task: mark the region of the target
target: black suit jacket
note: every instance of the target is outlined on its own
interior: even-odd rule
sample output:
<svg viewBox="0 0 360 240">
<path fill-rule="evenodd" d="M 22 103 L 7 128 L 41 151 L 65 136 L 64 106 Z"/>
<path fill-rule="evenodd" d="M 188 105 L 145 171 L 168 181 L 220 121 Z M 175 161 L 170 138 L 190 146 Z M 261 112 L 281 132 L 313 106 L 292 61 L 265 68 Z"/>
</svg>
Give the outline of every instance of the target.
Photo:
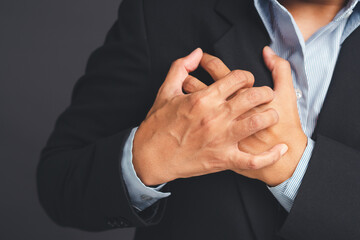
<svg viewBox="0 0 360 240">
<path fill-rule="evenodd" d="M 136 240 L 151 239 L 188 239 L 242 239 L 261 240 L 278 239 L 301 240 L 360 239 L 360 56 L 360 29 L 356 30 L 344 41 L 337 63 L 331 84 L 313 136 L 316 143 L 309 166 L 291 211 L 288 215 L 268 190 L 264 183 L 246 178 L 229 171 L 198 177 L 176 180 L 166 185 L 167 191 L 171 191 L 171 196 L 158 202 L 143 212 L 137 212 L 132 206 L 120 171 L 119 161 L 124 144 L 131 128 L 139 125 L 154 101 L 157 91 L 164 79 L 172 61 L 187 54 L 198 46 L 219 57 L 232 69 L 245 69 L 254 73 L 256 86 L 267 85 L 272 87 L 272 78 L 263 63 L 261 49 L 269 43 L 269 37 L 253 5 L 253 0 L 156 0 L 148 1 L 136 0 L 125 0 L 121 5 L 118 19 L 108 34 L 105 44 L 93 53 L 89 60 L 85 75 L 75 85 L 71 104 L 59 118 L 46 146 L 42 153 L 37 175 L 39 195 L 41 203 L 50 217 L 59 225 L 91 231 L 99 231 L 122 227 L 137 227 Z M 209 85 L 213 80 L 200 68 L 193 74 Z"/>
</svg>

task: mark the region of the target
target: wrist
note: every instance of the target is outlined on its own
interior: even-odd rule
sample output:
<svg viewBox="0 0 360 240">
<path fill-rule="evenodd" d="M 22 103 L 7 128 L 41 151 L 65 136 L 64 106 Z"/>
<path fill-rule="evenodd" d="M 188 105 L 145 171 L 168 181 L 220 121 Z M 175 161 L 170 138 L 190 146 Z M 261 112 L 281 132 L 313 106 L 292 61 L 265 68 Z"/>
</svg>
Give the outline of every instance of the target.
<svg viewBox="0 0 360 240">
<path fill-rule="evenodd" d="M 147 186 L 154 186 L 162 184 L 170 181 L 171 179 L 166 175 L 167 171 L 163 171 L 165 162 L 161 160 L 161 154 L 158 154 L 159 151 L 157 151 L 152 142 L 143 141 L 144 135 L 140 126 L 137 132 L 135 133 L 133 142 L 132 153 L 133 156 L 132 161 L 134 168 L 136 174 L 143 184 Z M 160 144 L 155 144 L 156 147 Z"/>
<path fill-rule="evenodd" d="M 132 162 L 136 174 L 143 184 L 147 186 L 151 186 L 152 185 L 154 181 L 151 177 L 152 174 L 148 174 L 151 172 L 151 168 L 149 168 L 145 165 L 149 163 L 146 158 L 147 155 L 145 151 L 146 149 L 143 145 L 141 139 L 142 139 L 141 135 L 141 131 L 140 127 L 136 133 L 135 132 L 133 143 L 132 153 L 133 157 Z M 144 169 L 144 168 L 148 170 L 144 170 Z"/>
<path fill-rule="evenodd" d="M 279 164 L 279 171 L 274 175 L 268 176 L 264 181 L 268 186 L 272 187 L 277 186 L 292 177 L 302 157 L 307 145 L 307 136 L 301 131 L 295 139 L 296 139 L 292 144 L 288 144 L 289 148 L 288 152 L 287 152 L 277 164 Z"/>
<path fill-rule="evenodd" d="M 161 180 L 154 177 L 159 175 L 160 174 L 156 174 L 151 165 L 153 165 L 154 164 L 149 163 L 146 158 L 141 155 L 138 158 L 138 154 L 135 153 L 134 148 L 133 151 L 133 164 L 135 172 L 137 176 L 141 181 L 143 184 L 150 187 L 151 186 L 159 185 L 167 181 L 161 181 Z"/>
</svg>

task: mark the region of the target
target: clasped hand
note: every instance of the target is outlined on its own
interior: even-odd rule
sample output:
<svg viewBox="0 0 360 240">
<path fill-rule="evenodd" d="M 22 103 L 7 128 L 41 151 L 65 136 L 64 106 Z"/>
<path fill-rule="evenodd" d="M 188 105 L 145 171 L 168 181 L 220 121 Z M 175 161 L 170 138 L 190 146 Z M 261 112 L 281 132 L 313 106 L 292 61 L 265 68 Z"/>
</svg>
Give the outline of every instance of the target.
<svg viewBox="0 0 360 240">
<path fill-rule="evenodd" d="M 155 101 L 146 118 L 139 127 L 134 137 L 133 154 L 133 162 L 136 173 L 145 185 L 156 185 L 176 179 L 202 175 L 227 170 L 231 170 L 245 176 L 258 179 L 272 186 L 276 185 L 284 181 L 292 175 L 299 161 L 306 146 L 307 138 L 302 130 L 297 110 L 295 91 L 292 84 L 291 71 L 288 62 L 277 56 L 268 46 L 263 52 L 265 63 L 271 72 L 274 82 L 274 90 L 268 87 L 253 87 L 254 77 L 250 72 L 239 70 L 230 71 L 221 60 L 197 49 L 187 56 L 177 60 L 173 63 L 163 84 L 160 88 Z M 208 86 L 189 74 L 197 68 L 199 64 L 211 75 L 215 82 Z M 188 94 L 182 93 L 183 88 Z"/>
</svg>

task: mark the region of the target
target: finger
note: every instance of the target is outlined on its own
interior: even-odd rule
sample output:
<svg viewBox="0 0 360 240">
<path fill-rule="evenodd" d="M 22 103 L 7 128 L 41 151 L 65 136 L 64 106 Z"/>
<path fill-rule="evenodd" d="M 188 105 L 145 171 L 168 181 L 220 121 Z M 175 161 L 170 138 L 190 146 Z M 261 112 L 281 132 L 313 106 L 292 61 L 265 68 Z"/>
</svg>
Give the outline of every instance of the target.
<svg viewBox="0 0 360 240">
<path fill-rule="evenodd" d="M 260 105 L 270 102 L 274 99 L 274 91 L 270 88 L 265 86 L 263 87 L 258 87 L 248 88 L 247 90 L 240 93 L 224 103 L 223 102 L 223 107 L 227 108 L 234 118 L 236 118 L 243 114 Z"/>
<path fill-rule="evenodd" d="M 279 118 L 278 113 L 273 109 L 269 109 L 263 112 L 257 113 L 256 113 L 244 119 L 239 120 L 235 120 L 233 123 L 231 131 L 233 135 L 233 140 L 238 142 L 255 133 L 262 130 L 272 126 L 276 124 L 278 122 Z"/>
<path fill-rule="evenodd" d="M 179 59 L 174 62 L 173 63 L 164 82 L 159 91 L 159 95 L 166 98 L 172 97 L 183 94 L 182 91 L 182 86 L 184 81 L 190 72 L 194 71 L 198 66 L 202 57 L 203 53 L 201 49 L 197 48 L 191 53 L 187 56 Z"/>
<path fill-rule="evenodd" d="M 278 144 L 269 150 L 258 155 L 254 155 L 247 153 L 245 153 L 239 150 L 238 154 L 237 155 L 234 159 L 233 161 L 233 165 L 236 170 L 257 170 L 271 165 L 280 160 L 283 155 L 288 151 L 288 146 L 285 144 Z"/>
<path fill-rule="evenodd" d="M 228 101 L 239 94 L 246 91 L 248 88 L 243 88 L 241 89 L 240 89 L 235 92 L 227 98 L 227 102 Z"/>
<path fill-rule="evenodd" d="M 210 74 L 214 81 L 216 81 L 224 77 L 228 74 L 230 73 L 230 71 L 228 67 L 218 58 L 212 55 L 205 53 L 204 53 L 202 58 L 200 62 L 200 65 Z"/>
<path fill-rule="evenodd" d="M 274 83 L 274 90 L 277 91 L 279 90 L 282 91 L 281 89 L 294 91 L 293 83 L 292 81 L 291 68 L 289 62 L 282 58 L 276 55 L 276 54 L 270 47 L 266 46 L 263 50 L 263 56 L 265 64 L 271 72 Z"/>
<path fill-rule="evenodd" d="M 238 117 L 239 121 L 240 119 L 244 119 L 256 113 L 262 112 L 265 111 L 265 110 L 267 106 L 265 105 L 260 105 L 262 106 L 257 106 L 251 109 L 240 116 Z"/>
<path fill-rule="evenodd" d="M 188 76 L 185 80 L 183 84 L 183 90 L 187 93 L 193 93 L 201 90 L 206 88 L 208 86 L 196 78 L 190 75 L 188 75 Z"/>
<path fill-rule="evenodd" d="M 245 88 L 249 88 L 253 86 L 254 82 L 254 78 L 252 74 L 250 72 L 241 70 L 236 70 L 232 71 L 227 75 L 223 78 L 217 81 L 208 87 L 206 90 L 209 94 L 224 100 L 225 101 L 232 95 L 240 89 Z"/>
</svg>

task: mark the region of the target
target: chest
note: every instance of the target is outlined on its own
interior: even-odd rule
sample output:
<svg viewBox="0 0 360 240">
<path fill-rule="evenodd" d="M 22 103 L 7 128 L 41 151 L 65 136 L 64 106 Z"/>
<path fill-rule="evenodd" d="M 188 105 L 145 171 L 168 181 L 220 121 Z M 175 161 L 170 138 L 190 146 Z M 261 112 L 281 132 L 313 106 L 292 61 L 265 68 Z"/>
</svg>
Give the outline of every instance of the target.
<svg viewBox="0 0 360 240">
<path fill-rule="evenodd" d="M 170 26 L 174 25 L 177 20 L 170 20 L 168 34 L 150 34 L 149 41 L 151 56 L 154 87 L 158 89 L 162 83 L 172 62 L 178 58 L 184 56 L 197 47 L 201 47 L 205 51 L 218 57 L 232 70 L 237 69 L 243 69 L 252 72 L 255 77 L 255 86 L 261 86 L 266 85 L 272 87 L 273 83 L 271 76 L 263 63 L 262 54 L 262 48 L 271 43 L 269 36 L 264 26 L 256 13 L 236 19 L 230 24 L 211 13 L 207 13 L 205 22 L 201 17 L 195 19 L 186 28 L 182 28 L 181 37 L 178 32 L 171 30 Z M 319 60 L 317 64 L 325 64 L 324 68 L 334 69 L 327 74 L 328 81 L 319 81 L 311 87 L 314 99 L 322 95 L 323 104 L 318 104 L 315 100 L 309 103 L 307 113 L 317 108 L 316 125 L 312 135 L 315 140 L 317 134 L 321 134 L 360 150 L 360 50 L 357 46 L 360 39 L 360 29 L 355 29 L 343 43 L 336 60 L 332 59 L 334 66 L 326 66 L 330 64 Z M 210 76 L 200 68 L 193 73 L 193 75 L 208 85 L 213 82 Z M 153 25 L 152 33 L 162 32 Z M 320 76 L 319 71 L 314 65 L 313 73 Z M 324 59 L 331 57 L 325 55 Z"/>
</svg>

